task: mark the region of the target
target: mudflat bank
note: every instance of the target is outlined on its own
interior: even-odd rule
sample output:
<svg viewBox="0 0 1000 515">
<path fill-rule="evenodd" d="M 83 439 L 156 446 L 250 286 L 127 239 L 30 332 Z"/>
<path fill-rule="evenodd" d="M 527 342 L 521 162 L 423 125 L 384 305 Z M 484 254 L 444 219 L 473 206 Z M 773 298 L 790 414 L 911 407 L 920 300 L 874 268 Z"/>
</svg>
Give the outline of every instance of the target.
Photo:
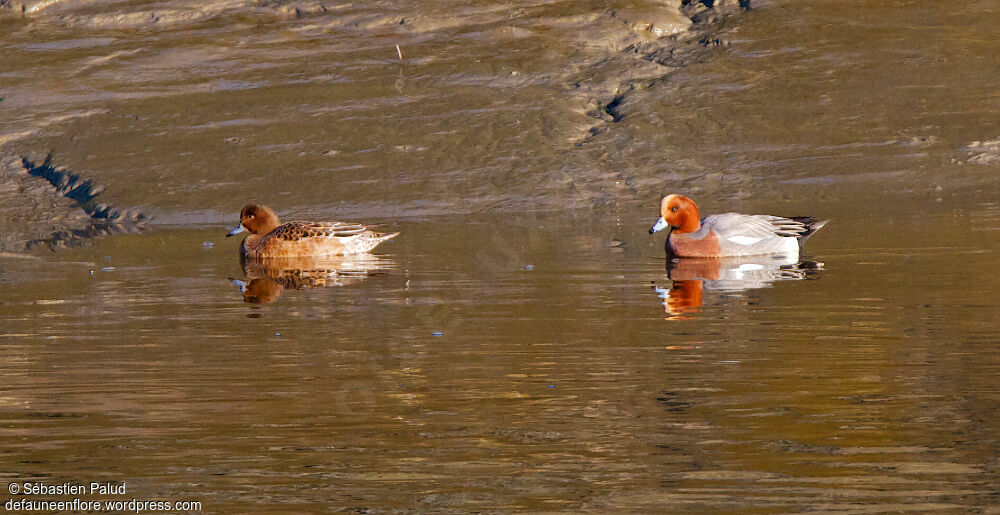
<svg viewBox="0 0 1000 515">
<path fill-rule="evenodd" d="M 716 21 L 750 6 L 748 2 L 671 0 L 619 2 L 598 6 L 567 2 L 399 2 L 387 7 L 313 1 L 97 2 L 74 0 L 6 1 L 0 2 L 0 23 L 8 33 L 10 72 L 0 79 L 6 97 L 0 104 L 0 153 L 10 156 L 34 155 L 53 150 L 67 168 L 101 182 L 116 205 L 143 205 L 170 212 L 219 209 L 217 188 L 227 187 L 233 197 L 250 197 L 297 181 L 335 181 L 309 191 L 324 191 L 322 201 L 303 196 L 299 204 L 353 198 L 366 210 L 386 212 L 378 203 L 391 203 L 408 213 L 449 213 L 460 199 L 466 210 L 513 209 L 551 197 L 551 204 L 585 203 L 605 194 L 589 185 L 606 180 L 607 171 L 568 165 L 552 173 L 568 152 L 622 120 L 628 95 L 708 55 L 724 43 L 711 34 Z M 40 214 L 17 218 L 20 229 L 10 231 L 12 249 L 54 232 L 78 231 L 91 215 L 53 189 L 54 201 L 34 202 Z M 420 194 L 400 201 L 400 179 Z M 35 189 L 10 182 L 3 191 L 44 191 L 44 182 Z M 384 88 L 386 69 L 399 74 L 393 90 Z M 29 181 L 38 176 L 20 173 L 13 157 L 10 176 Z M 392 48 L 392 54 L 374 59 L 370 50 Z M 412 169 L 404 181 L 395 170 Z M 277 178 L 276 169 L 296 177 Z"/>
<path fill-rule="evenodd" d="M 18 156 L 0 157 L 0 252 L 18 254 L 40 247 L 57 247 L 71 245 L 88 238 L 110 234 L 137 231 L 149 218 L 138 210 L 118 208 L 99 202 L 97 198 L 103 190 L 102 186 L 66 170 L 53 167 L 47 158 L 39 164 Z"/>
</svg>

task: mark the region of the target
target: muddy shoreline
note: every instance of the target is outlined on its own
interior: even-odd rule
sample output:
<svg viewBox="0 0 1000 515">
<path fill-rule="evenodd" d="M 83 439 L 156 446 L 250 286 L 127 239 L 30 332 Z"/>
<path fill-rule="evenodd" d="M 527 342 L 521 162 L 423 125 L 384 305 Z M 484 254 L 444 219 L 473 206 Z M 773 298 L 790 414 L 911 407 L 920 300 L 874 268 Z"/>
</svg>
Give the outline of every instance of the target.
<svg viewBox="0 0 1000 515">
<path fill-rule="evenodd" d="M 100 202 L 98 198 L 104 187 L 90 180 L 64 169 L 54 167 L 49 156 L 37 163 L 23 157 L 9 156 L 0 159 L 0 247 L 0 253 L 19 254 L 41 248 L 52 249 L 75 245 L 94 237 L 139 231 L 151 218 L 137 209 L 122 209 Z"/>
<path fill-rule="evenodd" d="M 344 4 L 334 5 L 323 2 L 276 2 L 233 0 L 210 2 L 173 2 L 168 9 L 143 5 L 113 6 L 73 1 L 44 0 L 0 3 L 0 17 L 21 18 L 29 31 L 70 30 L 95 37 L 113 31 L 117 38 L 141 37 L 141 31 L 170 31 L 206 23 L 237 23 L 247 16 L 265 23 L 270 19 L 296 18 L 300 31 L 355 31 L 419 42 L 429 40 L 458 27 L 503 45 L 526 38 L 543 45 L 554 36 L 576 51 L 575 61 L 529 79 L 517 71 L 495 74 L 485 86 L 499 90 L 509 88 L 540 87 L 567 100 L 574 117 L 564 117 L 550 134 L 554 143 L 568 149 L 585 144 L 626 117 L 620 106 L 626 104 L 630 95 L 694 62 L 702 61 L 723 44 L 711 31 L 724 18 L 752 6 L 746 1 L 695 2 L 676 0 L 665 2 L 633 2 L 595 10 L 570 4 L 555 7 L 512 4 L 509 11 L 492 6 L 453 11 L 413 4 L 375 13 Z M 92 225 L 134 224 L 149 217 L 132 209 L 95 208 L 92 199 L 74 199 L 56 177 L 45 183 L 22 155 L 39 153 L 35 139 L 63 131 L 74 141 L 74 133 L 88 130 L 73 124 L 100 123 L 99 119 L 115 118 L 118 113 L 106 101 L 88 105 L 66 104 L 53 98 L 54 106 L 43 109 L 45 114 L 30 122 L 0 128 L 0 155 L 5 155 L 2 188 L 6 213 L 3 248 L 14 253 L 50 240 L 56 244 L 103 232 Z M 91 73 L 144 50 L 140 47 L 87 58 L 78 73 Z M 0 111 L 32 107 L 23 95 L 12 101 L 0 102 Z M 510 176 L 489 179 L 496 191 L 507 190 Z M 101 168 L 87 168 L 85 174 L 101 181 Z M 228 146 L 241 147 L 245 138 L 227 137 Z M 131 189 L 137 195 L 129 202 L 145 205 L 140 190 Z M 59 170 L 62 177 L 75 176 L 79 171 Z M 56 171 L 47 162 L 42 169 Z"/>
<path fill-rule="evenodd" d="M 625 114 L 618 109 L 631 92 L 694 62 L 705 59 L 713 49 L 728 44 L 713 35 L 714 27 L 726 17 L 762 5 L 761 1 L 739 0 L 702 1 L 676 0 L 613 3 L 602 9 L 570 9 L 553 16 L 543 11 L 529 11 L 515 2 L 510 5 L 510 13 L 498 7 L 475 12 L 473 16 L 449 12 L 419 11 L 419 5 L 403 6 L 400 11 L 375 13 L 352 10 L 351 4 L 334 5 L 317 1 L 218 0 L 214 2 L 173 2 L 170 9 L 133 6 L 118 12 L 105 12 L 98 6 L 76 0 L 6 1 L 0 2 L 0 15 L 19 16 L 27 22 L 98 31 L 164 30 L 225 17 L 251 16 L 265 20 L 291 17 L 316 20 L 308 30 L 352 30 L 399 37 L 433 37 L 433 33 L 461 26 L 471 27 L 502 25 L 482 31 L 482 36 L 496 38 L 498 44 L 543 33 L 556 33 L 568 44 L 580 50 L 580 60 L 551 75 L 546 86 L 576 98 L 580 110 L 589 116 L 607 122 L 621 121 Z M 516 86 L 520 74 L 516 72 L 496 78 L 496 87 Z M 598 124 L 568 138 L 574 143 L 603 128 Z M 0 134 L 0 144 L 15 140 L 15 136 Z M 105 61 L 120 57 L 117 53 L 106 56 Z"/>
</svg>

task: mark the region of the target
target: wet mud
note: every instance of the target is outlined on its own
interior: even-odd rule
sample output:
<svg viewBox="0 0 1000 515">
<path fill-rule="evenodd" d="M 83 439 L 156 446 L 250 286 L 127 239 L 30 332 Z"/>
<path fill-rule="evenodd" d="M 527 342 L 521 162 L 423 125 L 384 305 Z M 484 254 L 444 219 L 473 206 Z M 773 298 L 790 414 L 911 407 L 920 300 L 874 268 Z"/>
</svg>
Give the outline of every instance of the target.
<svg viewBox="0 0 1000 515">
<path fill-rule="evenodd" d="M 0 236 L 0 251 L 7 253 L 29 252 L 37 248 L 58 248 L 78 244 L 90 238 L 138 231 L 150 218 L 136 209 L 122 209 L 97 201 L 104 187 L 65 169 L 53 167 L 49 155 L 40 164 L 21 157 L 8 156 L 0 159 Z"/>
<path fill-rule="evenodd" d="M 703 61 L 725 44 L 712 32 L 726 17 L 753 7 L 749 2 L 636 1 L 597 6 L 572 2 L 440 5 L 429 3 L 400 3 L 388 8 L 318 2 L 251 2 L 243 1 L 104 4 L 69 1 L 8 3 L 7 25 L 18 35 L 41 31 L 53 34 L 53 42 L 26 42 L 15 45 L 28 53 L 53 51 L 68 63 L 66 88 L 46 88 L 28 62 L 10 76 L 29 80 L 0 107 L 15 115 L 0 126 L 0 147 L 27 154 L 47 145 L 70 159 L 69 167 L 83 166 L 109 187 L 109 195 L 126 205 L 151 205 L 156 209 L 177 209 L 177 203 L 164 204 L 159 193 L 130 187 L 99 151 L 98 133 L 133 129 L 131 138 L 116 138 L 125 157 L 155 153 L 154 167 L 173 168 L 169 181 L 182 190 L 185 182 L 239 181 L 239 167 L 258 168 L 248 158 L 275 168 L 308 166 L 327 178 L 376 167 L 384 169 L 360 184 L 360 209 L 385 209 L 364 197 L 385 197 L 385 186 L 398 180 L 389 170 L 414 161 L 439 162 L 419 183 L 424 199 L 409 198 L 400 207 L 411 214 L 452 212 L 456 195 L 466 199 L 466 210 L 551 209 L 561 204 L 579 207 L 602 202 L 606 194 L 588 183 L 607 180 L 605 172 L 554 165 L 569 153 L 626 116 L 621 108 L 632 94 L 690 64 Z M 381 82 L 385 71 L 396 75 L 392 89 L 375 88 L 375 97 L 352 106 L 326 104 L 344 82 Z M 360 57 L 373 66 L 358 77 L 353 68 L 339 70 L 343 53 L 370 53 L 372 48 L 344 46 L 345 36 L 385 46 L 389 55 Z M 256 72 L 300 61 L 309 81 L 292 78 L 277 89 Z M 422 117 L 427 105 L 439 121 L 419 133 L 398 126 L 403 120 Z M 514 161 L 517 146 L 542 146 L 528 172 Z M 202 116 L 191 117 L 191 111 L 168 114 L 173 99 L 211 106 Z M 213 157 L 188 164 L 180 137 Z M 286 130 L 277 118 L 300 110 L 305 119 L 298 129 Z M 471 144 L 491 162 L 469 162 L 457 154 Z M 330 134 L 331 117 L 356 126 L 349 135 Z M 210 101 L 258 91 L 265 96 L 238 100 L 239 107 Z M 472 118 L 471 130 L 442 146 L 442 139 Z M 261 141 L 261 136 L 274 130 L 270 137 L 290 132 L 297 141 Z M 115 33 L 151 29 L 150 40 Z M 504 49 L 493 64 L 481 59 L 493 47 Z M 221 40 L 200 40 L 224 27 L 231 29 Z M 153 119 L 178 120 L 151 132 Z M 228 133 L 212 142 L 201 137 L 207 131 Z M 468 175 L 469 166 L 486 166 L 490 173 Z M 299 163 L 282 163 L 275 154 L 294 155 Z M 220 171 L 207 176 L 194 170 L 208 165 Z M 266 106 L 258 115 L 237 115 L 235 111 L 258 111 L 253 105 Z M 540 181 L 548 192 L 543 197 L 534 185 Z M 155 138 L 161 142 L 155 149 L 144 144 Z M 202 195 L 187 196 L 190 208 Z"/>
</svg>

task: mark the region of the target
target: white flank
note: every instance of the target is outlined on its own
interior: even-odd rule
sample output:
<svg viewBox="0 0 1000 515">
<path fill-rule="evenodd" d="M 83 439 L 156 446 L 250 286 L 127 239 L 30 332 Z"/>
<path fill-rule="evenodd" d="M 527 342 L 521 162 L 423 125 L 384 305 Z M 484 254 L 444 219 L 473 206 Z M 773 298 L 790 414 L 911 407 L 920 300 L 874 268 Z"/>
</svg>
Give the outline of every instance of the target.
<svg viewBox="0 0 1000 515">
<path fill-rule="evenodd" d="M 747 236 L 734 236 L 727 238 L 727 240 L 741 245 L 747 246 L 752 245 L 762 240 L 762 238 L 751 237 Z"/>
<path fill-rule="evenodd" d="M 793 257 L 797 257 L 799 252 L 799 247 L 798 243 L 797 238 L 791 237 L 786 237 L 782 239 L 784 239 L 783 246 L 785 247 L 784 251 L 788 256 Z"/>
</svg>

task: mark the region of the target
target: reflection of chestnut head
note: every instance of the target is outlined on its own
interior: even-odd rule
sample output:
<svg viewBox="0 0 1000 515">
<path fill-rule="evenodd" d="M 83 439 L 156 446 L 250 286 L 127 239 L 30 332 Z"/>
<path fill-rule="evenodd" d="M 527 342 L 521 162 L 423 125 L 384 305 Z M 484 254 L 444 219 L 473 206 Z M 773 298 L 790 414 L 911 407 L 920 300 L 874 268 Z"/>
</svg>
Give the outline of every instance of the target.
<svg viewBox="0 0 1000 515">
<path fill-rule="evenodd" d="M 250 279 L 243 288 L 243 292 L 244 302 L 255 304 L 267 303 L 272 302 L 278 298 L 284 288 L 277 282 L 267 277 Z"/>
<path fill-rule="evenodd" d="M 673 286 L 667 294 L 665 305 L 665 309 L 668 314 L 682 314 L 694 312 L 698 312 L 702 302 L 702 294 L 703 288 L 701 280 L 683 280 L 673 282 Z"/>
</svg>

